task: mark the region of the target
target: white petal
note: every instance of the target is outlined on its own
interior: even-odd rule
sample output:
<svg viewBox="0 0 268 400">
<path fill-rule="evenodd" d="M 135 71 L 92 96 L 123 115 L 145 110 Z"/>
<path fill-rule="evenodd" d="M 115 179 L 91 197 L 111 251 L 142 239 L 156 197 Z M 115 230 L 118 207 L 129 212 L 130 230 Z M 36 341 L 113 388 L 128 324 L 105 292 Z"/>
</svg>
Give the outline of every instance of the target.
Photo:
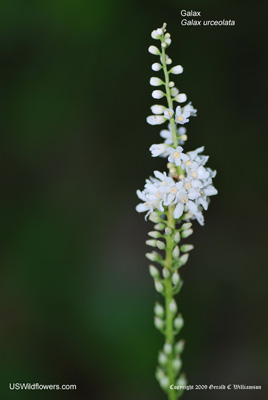
<svg viewBox="0 0 268 400">
<path fill-rule="evenodd" d="M 180 218 L 183 213 L 184 207 L 185 206 L 181 203 L 178 203 L 175 209 L 173 214 L 174 218 L 178 219 L 179 218 Z"/>
</svg>

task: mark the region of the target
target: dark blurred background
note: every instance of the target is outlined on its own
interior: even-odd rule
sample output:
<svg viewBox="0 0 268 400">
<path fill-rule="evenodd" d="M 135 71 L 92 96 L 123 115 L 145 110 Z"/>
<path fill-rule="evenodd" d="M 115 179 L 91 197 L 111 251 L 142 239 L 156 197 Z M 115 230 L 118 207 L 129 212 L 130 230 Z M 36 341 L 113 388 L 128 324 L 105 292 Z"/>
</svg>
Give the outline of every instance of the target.
<svg viewBox="0 0 268 400">
<path fill-rule="evenodd" d="M 183 271 L 184 287 L 177 300 L 186 322 L 181 336 L 187 339 L 183 367 L 190 384 L 230 384 L 263 385 L 262 391 L 187 392 L 184 399 L 267 399 L 267 255 L 267 127 L 266 19 L 262 3 L 239 1 L 127 1 L 119 0 L 95 2 L 83 0 L 32 1 L 2 0 L 0 4 L 1 112 L 0 118 L 1 132 L 0 163 L 1 185 L 1 284 L 0 296 L 1 318 L 1 399 L 142 400 L 161 400 L 165 398 L 154 378 L 157 354 L 163 339 L 153 326 L 153 305 L 157 297 L 148 270 L 145 241 L 152 225 L 135 212 L 137 201 L 135 192 L 154 169 L 164 169 L 164 161 L 150 158 L 148 148 L 153 143 L 159 143 L 159 127 L 149 127 L 144 120 L 154 102 L 148 82 L 152 72 L 149 65 L 157 60 L 146 51 L 151 42 L 150 32 L 166 21 L 174 42 L 168 52 L 175 64 L 183 64 L 185 73 L 175 78 L 177 85 L 198 110 L 198 117 L 187 126 L 189 138 L 185 149 L 191 150 L 204 144 L 210 157 L 209 166 L 219 171 L 214 183 L 219 191 L 205 216 L 206 227 L 196 226 L 192 239 L 195 249 Z M 201 10 L 203 19 L 236 19 L 235 27 L 181 27 L 180 9 Z M 78 390 L 66 392 L 10 391 L 7 385 L 14 382 L 76 384 Z"/>
</svg>

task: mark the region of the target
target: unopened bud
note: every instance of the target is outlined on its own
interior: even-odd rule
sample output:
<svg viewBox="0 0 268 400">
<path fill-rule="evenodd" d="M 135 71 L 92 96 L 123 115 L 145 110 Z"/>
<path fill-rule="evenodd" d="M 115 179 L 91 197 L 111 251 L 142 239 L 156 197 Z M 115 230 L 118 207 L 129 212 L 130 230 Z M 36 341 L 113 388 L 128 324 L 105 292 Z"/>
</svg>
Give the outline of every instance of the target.
<svg viewBox="0 0 268 400">
<path fill-rule="evenodd" d="M 187 213 L 185 213 L 182 217 L 182 219 L 187 221 L 188 220 L 192 219 L 193 218 L 193 214 L 189 212 Z"/>
<path fill-rule="evenodd" d="M 180 240 L 180 233 L 178 230 L 175 234 L 173 239 L 175 243 L 178 243 Z"/>
<path fill-rule="evenodd" d="M 164 350 L 165 354 L 169 355 L 172 354 L 172 345 L 169 343 L 165 343 L 164 346 Z"/>
<path fill-rule="evenodd" d="M 156 279 L 154 281 L 156 291 L 159 293 L 163 293 L 164 291 L 164 287 L 161 282 Z"/>
<path fill-rule="evenodd" d="M 155 231 L 152 231 L 148 232 L 148 235 L 153 238 L 157 238 L 161 236 L 159 232 Z"/>
<path fill-rule="evenodd" d="M 177 271 L 175 271 L 172 276 L 172 281 L 174 285 L 177 285 L 179 283 L 180 279 L 180 277 Z"/>
<path fill-rule="evenodd" d="M 188 260 L 189 256 L 189 254 L 187 253 L 183 255 L 182 255 L 179 260 L 180 264 L 180 266 L 182 266 L 186 264 Z"/>
<path fill-rule="evenodd" d="M 182 252 L 186 252 L 191 251 L 194 247 L 193 245 L 189 244 L 190 245 L 186 244 L 184 245 L 182 245 L 180 249 Z"/>
<path fill-rule="evenodd" d="M 160 258 L 159 257 L 158 253 L 154 252 L 150 253 L 146 253 L 145 256 L 151 261 L 156 261 Z"/>
<path fill-rule="evenodd" d="M 154 319 L 154 323 L 155 327 L 159 330 L 162 330 L 164 327 L 164 321 L 158 317 L 156 316 Z"/>
<path fill-rule="evenodd" d="M 190 229 L 182 231 L 182 234 L 181 234 L 183 238 L 187 238 L 188 237 L 193 233 L 193 229 Z"/>
<path fill-rule="evenodd" d="M 173 251 L 173 256 L 175 259 L 178 258 L 180 253 L 179 248 L 180 247 L 176 246 Z"/>
<path fill-rule="evenodd" d="M 162 271 L 163 277 L 166 279 L 168 279 L 170 275 L 170 270 L 169 272 L 168 268 L 165 267 Z"/>
<path fill-rule="evenodd" d="M 176 386 L 180 386 L 182 388 L 186 386 L 187 385 L 187 381 L 184 374 L 182 374 L 176 382 Z"/>
<path fill-rule="evenodd" d="M 178 373 L 182 366 L 182 363 L 180 359 L 176 358 L 177 359 L 174 359 L 172 363 L 174 371 L 177 373 Z"/>
<path fill-rule="evenodd" d="M 159 240 L 157 240 L 156 244 L 159 249 L 161 250 L 165 249 L 165 243 Z"/>
<path fill-rule="evenodd" d="M 164 229 L 165 228 L 165 224 L 161 223 L 159 223 L 155 225 L 154 228 L 155 229 L 160 231 Z"/>
<path fill-rule="evenodd" d="M 155 315 L 160 318 L 163 318 L 164 316 L 164 309 L 162 305 L 160 303 L 156 302 L 155 304 L 154 311 Z"/>
<path fill-rule="evenodd" d="M 185 341 L 184 340 L 180 340 L 180 341 L 176 343 L 175 347 L 175 351 L 177 354 L 181 354 L 183 352 L 185 344 Z"/>
<path fill-rule="evenodd" d="M 160 219 L 160 218 L 157 213 L 154 212 L 150 214 L 149 219 L 150 220 L 155 223 L 158 223 Z"/>
<path fill-rule="evenodd" d="M 169 305 L 169 309 L 172 314 L 175 314 L 177 311 L 177 305 L 174 299 L 172 299 Z"/>
<path fill-rule="evenodd" d="M 183 319 L 181 315 L 177 315 L 179 316 L 175 318 L 174 323 L 174 327 L 178 330 L 179 330 L 183 327 L 184 323 Z"/>
<path fill-rule="evenodd" d="M 165 230 L 165 234 L 168 236 L 172 234 L 172 229 L 168 227 L 166 227 Z"/>
<path fill-rule="evenodd" d="M 165 378 L 160 379 L 159 383 L 160 383 L 161 388 L 165 390 L 170 386 L 169 379 L 168 377 L 163 377 Z"/>
<path fill-rule="evenodd" d="M 158 359 L 158 361 L 161 366 L 165 366 L 167 362 L 167 358 L 165 354 L 164 352 L 163 354 L 162 350 L 159 354 Z"/>
<path fill-rule="evenodd" d="M 156 247 L 157 243 L 156 240 L 150 239 L 148 241 L 147 239 L 145 243 L 147 243 L 145 244 L 152 247 Z"/>
<path fill-rule="evenodd" d="M 187 230 L 191 228 L 192 224 L 193 223 L 187 222 L 189 223 L 184 223 L 181 228 L 183 229 L 181 230 Z"/>
<path fill-rule="evenodd" d="M 159 278 L 159 273 L 158 269 L 154 266 L 153 265 L 149 265 L 149 271 L 150 275 L 154 278 Z"/>
</svg>

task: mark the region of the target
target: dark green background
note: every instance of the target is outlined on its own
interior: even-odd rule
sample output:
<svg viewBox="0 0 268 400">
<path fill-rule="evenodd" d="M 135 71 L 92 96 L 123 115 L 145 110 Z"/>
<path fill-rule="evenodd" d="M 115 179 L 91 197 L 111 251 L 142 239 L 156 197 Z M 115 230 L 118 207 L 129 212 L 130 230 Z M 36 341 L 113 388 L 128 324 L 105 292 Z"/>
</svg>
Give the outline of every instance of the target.
<svg viewBox="0 0 268 400">
<path fill-rule="evenodd" d="M 151 31 L 166 21 L 174 42 L 168 53 L 176 63 L 184 65 L 184 74 L 176 77 L 176 83 L 198 110 L 198 117 L 189 124 L 186 151 L 204 144 L 210 157 L 209 166 L 218 170 L 215 185 L 219 191 L 205 216 L 206 227 L 196 226 L 192 241 L 196 247 L 183 271 L 184 286 L 178 301 L 186 323 L 181 336 L 187 339 L 183 368 L 191 384 L 237 384 L 263 385 L 262 391 L 187 392 L 184 399 L 263 399 L 267 398 L 267 220 L 267 77 L 264 3 L 237 1 L 122 1 L 57 0 L 35 1 L 3 0 L 0 5 L 1 109 L 0 121 L 1 129 L 0 165 L 1 183 L 1 276 L 0 280 L 1 344 L 0 398 L 4 400 L 18 399 L 133 400 L 160 400 L 165 398 L 154 379 L 157 352 L 162 345 L 162 337 L 153 327 L 153 306 L 156 296 L 144 257 L 146 233 L 153 226 L 134 211 L 137 200 L 135 190 L 143 187 L 145 178 L 155 169 L 164 169 L 164 161 L 150 158 L 149 145 L 159 142 L 159 127 L 151 127 L 144 121 L 153 102 L 148 81 L 152 73 L 149 66 L 156 59 L 147 52 Z M 204 19 L 236 19 L 236 27 L 181 27 L 180 9 L 200 10 Z M 8 390 L 8 384 L 15 382 L 77 384 L 77 392 L 20 392 Z"/>
</svg>

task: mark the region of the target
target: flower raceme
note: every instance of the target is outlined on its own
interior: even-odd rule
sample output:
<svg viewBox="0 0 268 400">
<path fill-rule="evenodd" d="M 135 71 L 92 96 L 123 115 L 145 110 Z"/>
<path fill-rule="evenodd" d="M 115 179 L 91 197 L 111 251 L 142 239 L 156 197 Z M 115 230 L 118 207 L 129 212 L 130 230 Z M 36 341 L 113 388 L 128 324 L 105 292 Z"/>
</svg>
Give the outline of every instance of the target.
<svg viewBox="0 0 268 400">
<path fill-rule="evenodd" d="M 187 97 L 184 93 L 180 93 L 178 89 L 174 86 L 174 82 L 164 81 L 160 78 L 156 77 L 152 77 L 149 83 L 153 86 L 160 86 L 165 85 L 167 91 L 157 90 L 152 91 L 152 97 L 158 99 L 166 98 L 168 102 L 167 106 L 160 104 L 156 104 L 151 107 L 153 115 L 147 116 L 147 123 L 151 125 L 161 125 L 168 121 L 168 129 L 161 130 L 160 135 L 164 140 L 164 143 L 154 144 L 150 147 L 152 157 L 164 157 L 168 158 L 169 174 L 169 184 L 165 183 L 168 181 L 152 177 L 148 179 L 142 192 L 138 190 L 137 195 L 143 202 L 136 207 L 137 212 L 147 212 L 145 218 L 154 211 L 163 211 L 163 206 L 174 205 L 174 218 L 179 219 L 183 213 L 188 211 L 192 213 L 192 219 L 196 219 L 202 226 L 204 224 L 203 209 L 207 210 L 209 202 L 209 197 L 217 194 L 217 190 L 213 187 L 212 178 L 216 176 L 216 171 L 204 167 L 209 157 L 200 154 L 204 149 L 204 147 L 185 153 L 181 145 L 187 140 L 186 129 L 183 125 L 187 124 L 191 117 L 197 116 L 197 111 L 190 102 L 184 105 L 176 105 L 173 103 L 186 103 Z M 161 41 L 161 51 L 155 46 L 149 46 L 149 52 L 154 55 L 160 58 L 159 63 L 153 63 L 152 68 L 155 71 L 161 71 L 167 69 L 167 60 L 171 60 L 163 50 L 171 44 L 170 35 L 166 33 L 165 25 L 157 29 L 152 32 L 152 38 Z M 167 70 L 167 77 L 171 74 L 178 75 L 183 73 L 183 66 L 177 65 Z M 176 196 L 173 195 L 176 190 Z M 173 200 L 167 202 L 167 199 Z"/>
<path fill-rule="evenodd" d="M 175 337 L 185 324 L 181 315 L 177 313 L 178 309 L 177 304 L 173 296 L 180 292 L 182 284 L 179 269 L 187 263 L 193 245 L 189 244 L 179 245 L 180 241 L 189 237 L 193 232 L 192 221 L 197 220 L 199 224 L 204 225 L 203 211 L 208 209 L 210 197 L 218 193 L 212 182 L 217 172 L 206 166 L 209 157 L 203 154 L 204 146 L 192 151 L 185 151 L 183 147 L 187 140 L 186 127 L 192 117 L 196 117 L 197 111 L 190 102 L 186 103 L 187 97 L 185 93 L 180 93 L 174 82 L 170 80 L 171 75 L 180 75 L 184 72 L 181 65 L 170 67 L 172 61 L 165 51 L 171 44 L 170 34 L 166 32 L 166 24 L 161 28 L 154 30 L 151 35 L 153 39 L 160 41 L 160 48 L 153 45 L 147 50 L 153 55 L 159 57 L 159 61 L 152 64 L 152 71 L 162 73 L 164 77 L 153 76 L 150 80 L 150 85 L 157 88 L 151 93 L 154 99 L 161 100 L 151 107 L 152 114 L 146 118 L 149 125 L 161 125 L 167 123 L 166 127 L 160 131 L 161 143 L 151 145 L 150 150 L 152 158 L 161 157 L 167 159 L 167 171 L 162 172 L 155 170 L 152 176 L 146 179 L 143 190 L 137 190 L 137 195 L 141 202 L 137 205 L 136 210 L 140 213 L 145 212 L 145 219 L 149 218 L 154 224 L 154 230 L 148 233 L 150 238 L 145 243 L 159 251 L 146 252 L 146 256 L 152 263 L 158 263 L 162 269 L 162 276 L 158 268 L 153 265 L 149 265 L 149 272 L 153 279 L 156 291 L 165 298 L 165 308 L 157 302 L 154 309 L 155 317 L 154 322 L 155 326 L 165 337 L 164 349 L 159 352 L 156 377 L 161 387 L 167 395 L 169 400 L 177 400 L 183 393 L 183 388 L 177 391 L 169 389 L 170 385 L 185 386 L 187 382 L 184 374 L 180 372 L 182 366 L 182 362 L 180 357 L 184 347 L 184 340 L 175 343 Z M 160 104 L 163 99 L 167 104 Z"/>
</svg>

